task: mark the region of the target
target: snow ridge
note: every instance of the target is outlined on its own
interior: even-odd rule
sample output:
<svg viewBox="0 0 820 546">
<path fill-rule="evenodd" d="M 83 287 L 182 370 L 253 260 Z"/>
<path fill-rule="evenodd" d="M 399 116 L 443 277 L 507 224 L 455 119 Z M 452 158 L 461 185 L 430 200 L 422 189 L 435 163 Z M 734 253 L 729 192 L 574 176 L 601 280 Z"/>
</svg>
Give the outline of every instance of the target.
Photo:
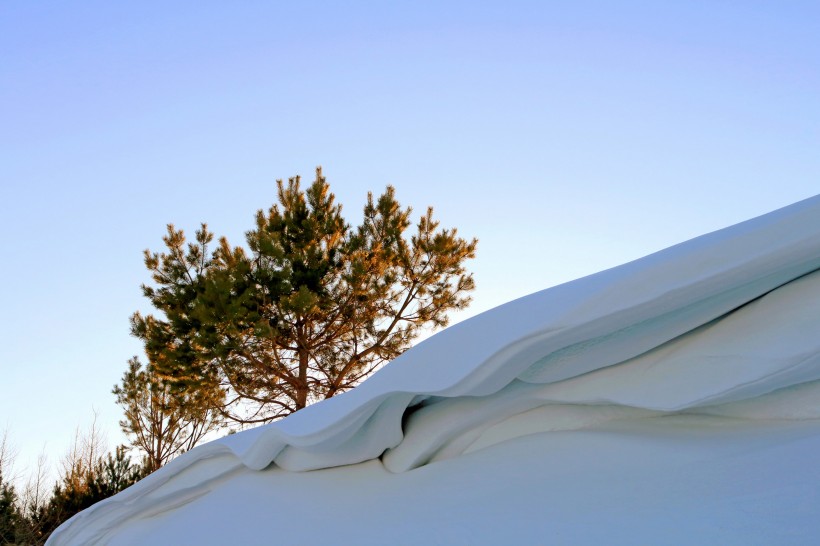
<svg viewBox="0 0 820 546">
<path fill-rule="evenodd" d="M 820 311 L 820 195 L 749 221 L 697 238 L 618 267 L 515 300 L 445 330 L 414 347 L 352 391 L 310 407 L 280 421 L 217 440 L 192 450 L 127 490 L 75 516 L 53 533 L 48 545 L 105 543 L 124 522 L 164 513 L 207 494 L 212 484 L 234 474 L 274 466 L 293 472 L 332 468 L 377 459 L 389 472 L 398 473 L 461 456 L 530 434 L 583 428 L 602 423 L 671 414 L 719 416 L 747 419 L 819 419 L 820 409 Z"/>
</svg>

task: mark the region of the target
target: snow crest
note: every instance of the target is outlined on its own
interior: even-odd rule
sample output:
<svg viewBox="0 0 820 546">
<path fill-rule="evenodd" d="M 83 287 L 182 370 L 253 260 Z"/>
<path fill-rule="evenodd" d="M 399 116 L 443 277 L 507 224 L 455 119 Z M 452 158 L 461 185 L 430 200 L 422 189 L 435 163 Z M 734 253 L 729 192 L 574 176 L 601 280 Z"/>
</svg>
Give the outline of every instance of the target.
<svg viewBox="0 0 820 546">
<path fill-rule="evenodd" d="M 302 410 L 286 419 L 197 447 L 127 490 L 75 516 L 53 533 L 48 545 L 105 543 L 124 522 L 164 513 L 208 493 L 210 485 L 232 474 L 275 467 L 294 472 L 332 468 L 377 459 L 388 472 L 401 473 L 438 461 L 453 459 L 530 434 L 579 429 L 614 421 L 627 421 L 672 414 L 771 420 L 820 419 L 820 221 L 820 196 L 719 231 L 708 234 L 621 266 L 521 298 L 456 325 L 415 346 L 352 391 Z"/>
</svg>

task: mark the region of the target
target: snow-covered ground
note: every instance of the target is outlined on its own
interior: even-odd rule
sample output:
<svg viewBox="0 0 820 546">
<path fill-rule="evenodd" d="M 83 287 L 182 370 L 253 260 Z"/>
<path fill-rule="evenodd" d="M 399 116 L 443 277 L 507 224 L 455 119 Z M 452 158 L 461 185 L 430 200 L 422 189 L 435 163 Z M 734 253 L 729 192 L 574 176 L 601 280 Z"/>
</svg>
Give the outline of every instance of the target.
<svg viewBox="0 0 820 546">
<path fill-rule="evenodd" d="M 76 516 L 55 532 L 49 544 L 556 544 L 817 544 L 820 534 L 820 356 L 820 196 L 676 246 L 622 266 L 516 300 L 450 328 L 405 353 L 354 391 L 311 407 L 284 420 L 200 446 L 124 492 Z"/>
</svg>

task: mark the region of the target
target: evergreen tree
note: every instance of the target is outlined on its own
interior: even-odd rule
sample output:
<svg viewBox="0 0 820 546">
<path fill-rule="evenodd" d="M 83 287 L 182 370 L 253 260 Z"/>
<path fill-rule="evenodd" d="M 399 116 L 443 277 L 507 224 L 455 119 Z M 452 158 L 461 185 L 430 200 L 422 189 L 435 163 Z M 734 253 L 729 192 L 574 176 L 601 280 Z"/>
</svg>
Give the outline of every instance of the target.
<svg viewBox="0 0 820 546">
<path fill-rule="evenodd" d="M 412 235 L 408 237 L 411 209 L 402 209 L 391 186 L 375 200 L 369 193 L 362 224 L 354 229 L 347 224 L 319 168 L 314 182 L 303 192 L 299 177 L 277 182 L 279 203 L 256 215 L 256 227 L 246 234 L 248 250 L 231 246 L 224 237 L 213 252 L 208 251 L 214 236 L 203 223 L 193 243 L 187 245 L 183 232 L 169 224 L 164 253 L 145 252 L 145 262 L 157 287 L 142 286 L 145 295 L 161 315 L 132 315 L 132 333 L 143 341 L 152 370 L 177 393 L 220 390 L 225 396 L 218 410 L 237 423 L 264 422 L 297 411 L 310 403 L 350 389 L 384 363 L 404 352 L 423 328 L 446 326 L 448 312 L 466 307 L 474 283 L 463 262 L 474 257 L 477 241 L 459 238 L 455 229 L 440 229 L 430 207 L 419 220 Z"/>
<path fill-rule="evenodd" d="M 120 421 L 121 430 L 130 438 L 132 446 L 145 453 L 147 470 L 151 472 L 158 469 L 175 456 L 194 447 L 207 433 L 218 428 L 221 423 L 220 414 L 213 409 L 220 406 L 224 398 L 221 390 L 217 388 L 172 392 L 171 386 L 149 367 L 144 369 L 136 356 L 129 361 L 129 368 L 124 374 L 121 384 L 114 387 L 113 392 L 116 396 L 117 402 L 123 409 L 126 418 Z"/>
<path fill-rule="evenodd" d="M 93 503 L 114 495 L 132 485 L 150 472 L 150 468 L 145 464 L 139 465 L 132 462 L 125 446 L 118 446 L 115 450 L 113 455 L 109 452 L 104 459 L 100 458 L 97 462 L 88 483 L 88 493 Z"/>
<path fill-rule="evenodd" d="M 40 539 L 43 543 L 58 526 L 79 512 L 123 490 L 148 474 L 147 467 L 133 464 L 123 445 L 115 449 L 114 455 L 108 453 L 105 457 L 95 456 L 90 466 L 84 458 L 73 459 L 71 467 L 64 472 L 61 480 L 55 484 L 51 498 L 39 514 L 35 514 L 32 518 L 39 531 Z"/>
<path fill-rule="evenodd" d="M 18 533 L 22 530 L 22 526 L 24 522 L 18 506 L 18 499 L 13 485 L 4 478 L 2 466 L 0 469 L 0 545 L 5 544 L 16 544 Z"/>
<path fill-rule="evenodd" d="M 15 456 L 14 448 L 11 446 L 6 430 L 0 436 L 0 544 L 15 544 L 24 523 L 24 517 L 20 510 L 19 499 L 11 480 L 12 469 Z"/>
</svg>

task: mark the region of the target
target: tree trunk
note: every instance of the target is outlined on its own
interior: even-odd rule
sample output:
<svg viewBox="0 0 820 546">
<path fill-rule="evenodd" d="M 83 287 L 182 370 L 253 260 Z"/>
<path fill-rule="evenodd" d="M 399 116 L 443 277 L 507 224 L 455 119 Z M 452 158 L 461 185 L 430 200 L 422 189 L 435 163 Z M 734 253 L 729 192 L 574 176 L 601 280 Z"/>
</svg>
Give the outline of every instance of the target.
<svg viewBox="0 0 820 546">
<path fill-rule="evenodd" d="M 307 402 L 309 390 L 307 373 L 308 369 L 309 354 L 307 349 L 300 347 L 298 352 L 299 360 L 299 368 L 298 385 L 296 389 L 296 393 L 295 402 L 297 410 L 307 407 Z"/>
</svg>

